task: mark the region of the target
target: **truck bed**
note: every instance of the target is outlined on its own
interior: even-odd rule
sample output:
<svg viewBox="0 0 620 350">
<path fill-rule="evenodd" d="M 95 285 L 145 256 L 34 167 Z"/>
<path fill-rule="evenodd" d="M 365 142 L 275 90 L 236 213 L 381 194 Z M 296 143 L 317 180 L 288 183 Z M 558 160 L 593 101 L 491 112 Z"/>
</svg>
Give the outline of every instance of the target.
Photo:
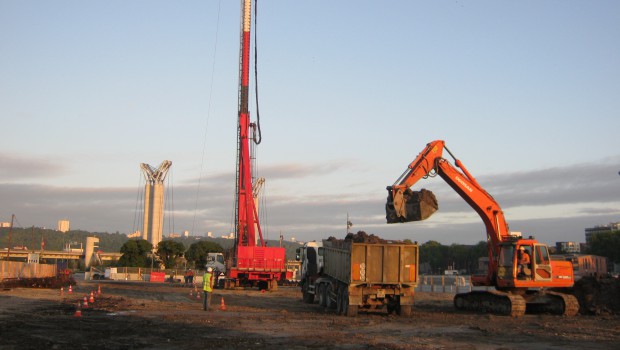
<svg viewBox="0 0 620 350">
<path fill-rule="evenodd" d="M 356 243 L 349 241 L 337 241 L 325 240 L 323 244 L 324 264 L 324 273 L 350 286 L 362 284 L 381 285 L 398 285 L 403 284 L 415 286 L 417 281 L 418 246 L 414 244 L 390 243 Z"/>
</svg>

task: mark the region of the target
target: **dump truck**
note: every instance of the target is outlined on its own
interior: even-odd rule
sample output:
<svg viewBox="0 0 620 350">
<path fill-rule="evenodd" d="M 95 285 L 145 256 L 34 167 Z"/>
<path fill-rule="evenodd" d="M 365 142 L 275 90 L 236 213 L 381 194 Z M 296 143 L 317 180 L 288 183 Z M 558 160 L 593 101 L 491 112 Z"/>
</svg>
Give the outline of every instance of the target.
<svg viewBox="0 0 620 350">
<path fill-rule="evenodd" d="M 351 240 L 324 240 L 320 242 L 309 242 L 297 249 L 296 259 L 301 262 L 301 287 L 303 302 L 310 303 L 317 301 L 321 306 L 331 309 L 335 309 L 337 314 L 356 316 L 359 310 L 379 310 L 386 309 L 388 313 L 395 312 L 399 315 L 406 316 L 411 315 L 414 298 L 414 292 L 418 279 L 419 248 L 417 244 L 411 244 L 390 242 L 382 243 L 358 243 Z"/>
</svg>

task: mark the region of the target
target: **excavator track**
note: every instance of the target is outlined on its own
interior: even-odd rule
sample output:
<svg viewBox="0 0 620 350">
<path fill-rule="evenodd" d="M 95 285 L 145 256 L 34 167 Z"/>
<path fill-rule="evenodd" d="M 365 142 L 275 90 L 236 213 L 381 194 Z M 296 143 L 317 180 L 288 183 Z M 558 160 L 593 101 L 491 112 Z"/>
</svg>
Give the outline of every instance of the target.
<svg viewBox="0 0 620 350">
<path fill-rule="evenodd" d="M 548 313 L 565 316 L 574 316 L 578 314 L 579 310 L 579 303 L 576 297 L 570 294 L 548 291 L 547 291 L 542 294 L 533 298 L 528 298 L 527 309 L 528 313 Z"/>
<path fill-rule="evenodd" d="M 524 316 L 526 309 L 526 303 L 524 298 L 519 295 L 506 293 L 497 291 L 474 291 L 467 293 L 461 293 L 454 296 L 454 306 L 460 310 L 488 313 L 515 317 Z"/>
<path fill-rule="evenodd" d="M 580 307 L 578 300 L 575 296 L 568 294 L 552 292 L 549 292 L 549 294 L 555 295 L 563 299 L 564 303 L 564 308 L 563 315 L 566 316 L 574 316 L 578 314 Z"/>
</svg>

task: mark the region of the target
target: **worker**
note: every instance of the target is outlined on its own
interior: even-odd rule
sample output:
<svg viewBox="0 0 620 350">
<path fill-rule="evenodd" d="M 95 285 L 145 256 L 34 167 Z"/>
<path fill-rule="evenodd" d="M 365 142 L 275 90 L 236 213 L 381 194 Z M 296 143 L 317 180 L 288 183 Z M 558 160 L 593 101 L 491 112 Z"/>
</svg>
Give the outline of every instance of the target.
<svg viewBox="0 0 620 350">
<path fill-rule="evenodd" d="M 518 260 L 519 276 L 522 277 L 527 277 L 525 276 L 530 274 L 529 273 L 529 272 L 526 274 L 526 268 L 529 270 L 529 265 L 531 261 L 530 256 L 527 250 L 525 250 L 524 246 L 520 246 L 518 256 Z"/>
<path fill-rule="evenodd" d="M 195 275 L 193 270 L 191 269 L 189 269 L 188 274 L 188 278 L 190 286 L 192 284 L 193 284 L 194 275 Z"/>
<path fill-rule="evenodd" d="M 203 290 L 204 294 L 203 303 L 203 310 L 208 312 L 208 308 L 210 303 L 211 296 L 213 289 L 214 278 L 212 273 L 213 269 L 212 267 L 208 267 L 203 277 Z"/>
<path fill-rule="evenodd" d="M 186 270 L 184 276 L 184 283 L 186 286 L 189 282 L 189 270 Z"/>
</svg>

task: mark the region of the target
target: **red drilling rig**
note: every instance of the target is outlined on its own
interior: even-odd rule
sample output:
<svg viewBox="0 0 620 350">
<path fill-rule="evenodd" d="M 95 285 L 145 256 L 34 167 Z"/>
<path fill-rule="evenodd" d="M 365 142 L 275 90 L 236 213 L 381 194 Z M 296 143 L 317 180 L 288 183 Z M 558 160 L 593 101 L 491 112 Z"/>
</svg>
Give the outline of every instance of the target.
<svg viewBox="0 0 620 350">
<path fill-rule="evenodd" d="M 249 94 L 250 35 L 252 8 L 252 0 L 242 0 L 241 20 L 240 70 L 239 89 L 238 128 L 237 168 L 236 177 L 235 243 L 228 264 L 225 287 L 230 288 L 245 286 L 256 286 L 262 289 L 272 290 L 277 288 L 277 281 L 286 277 L 286 253 L 284 248 L 278 247 L 266 247 L 258 217 L 257 201 L 253 192 L 255 180 L 252 174 L 252 156 L 249 142 L 260 143 L 260 126 L 257 112 L 257 123 L 251 123 L 248 106 Z"/>
</svg>

